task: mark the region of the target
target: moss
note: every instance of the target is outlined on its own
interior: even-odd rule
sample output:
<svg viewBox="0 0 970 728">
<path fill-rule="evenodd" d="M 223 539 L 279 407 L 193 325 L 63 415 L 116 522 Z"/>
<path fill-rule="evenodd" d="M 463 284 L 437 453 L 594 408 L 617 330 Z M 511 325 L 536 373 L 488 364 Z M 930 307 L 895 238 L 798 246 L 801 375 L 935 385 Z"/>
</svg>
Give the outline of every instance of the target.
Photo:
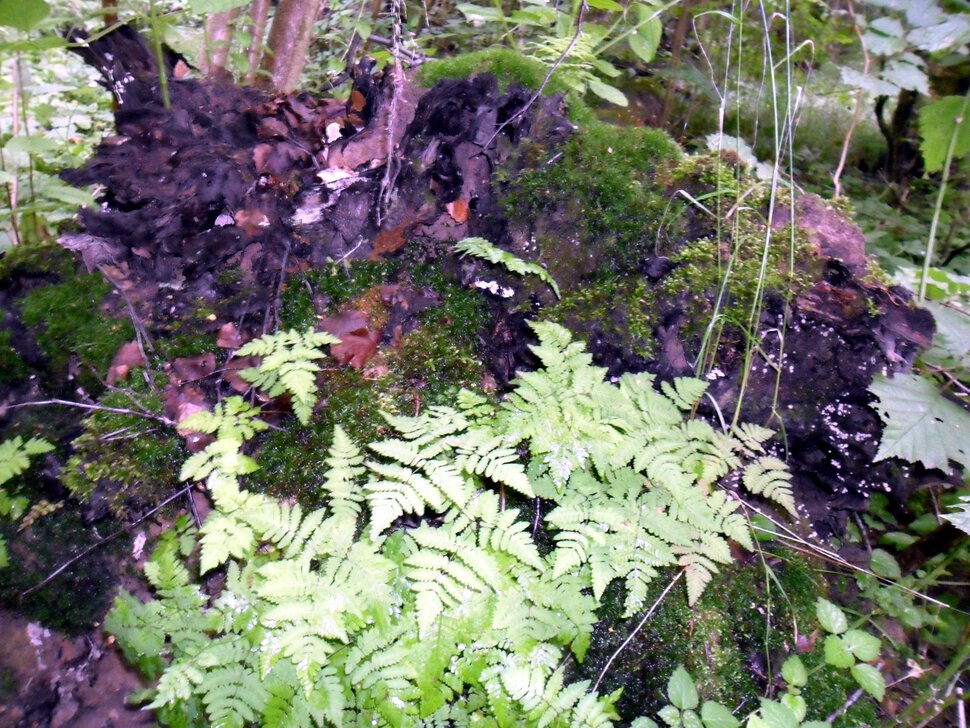
<svg viewBox="0 0 970 728">
<path fill-rule="evenodd" d="M 20 357 L 12 345 L 11 334 L 10 330 L 0 330 L 0 384 L 10 384 L 25 379 L 30 373 L 30 369 Z"/>
<path fill-rule="evenodd" d="M 75 264 L 70 253 L 60 246 L 53 243 L 19 245 L 7 250 L 0 259 L 0 282 L 22 277 L 43 277 L 66 278 L 74 274 Z"/>
<path fill-rule="evenodd" d="M 62 474 L 63 482 L 75 497 L 96 509 L 103 508 L 112 513 L 123 516 L 146 505 L 155 503 L 178 486 L 179 465 L 189 456 L 180 439 L 173 431 L 136 414 L 121 414 L 97 411 L 83 421 L 84 432 L 72 442 L 74 452 Z M 150 411 L 162 411 L 161 396 L 150 390 L 141 377 L 131 379 L 131 395 L 123 390 L 110 392 L 101 399 L 100 404 L 110 407 L 132 409 L 143 407 Z"/>
<path fill-rule="evenodd" d="M 717 575 L 693 609 L 689 606 L 682 586 L 671 591 L 662 599 L 651 617 L 608 669 L 602 688 L 605 692 L 624 687 L 618 708 L 624 721 L 643 714 L 654 714 L 664 704 L 667 679 L 680 664 L 692 674 L 704 699 L 715 700 L 733 708 L 742 704 L 755 705 L 767 686 L 768 670 L 777 670 L 791 640 L 793 622 L 803 625 L 812 624 L 815 599 L 825 591 L 814 567 L 788 551 L 766 556 L 774 575 L 768 579 L 760 558 L 733 564 Z M 609 658 L 640 623 L 641 614 L 627 620 L 621 620 L 623 590 L 616 582 L 606 592 L 588 657 L 578 670 L 581 678 L 597 679 Z M 654 604 L 676 572 L 667 572 L 655 578 L 645 603 Z"/>
<path fill-rule="evenodd" d="M 119 538 L 100 546 L 42 588 L 23 598 L 19 596 L 21 592 L 37 584 L 64 562 L 100 540 L 101 535 L 95 529 L 85 526 L 77 506 L 68 505 L 49 516 L 40 518 L 28 528 L 18 532 L 16 525 L 4 519 L 0 524 L 0 532 L 6 538 L 10 554 L 9 567 L 0 570 L 0 602 L 15 604 L 19 613 L 48 627 L 75 634 L 89 630 L 99 623 L 110 606 L 117 577 L 114 565 L 119 554 L 127 548 L 127 539 Z M 117 524 L 103 523 L 98 525 L 106 533 L 114 531 Z"/>
<path fill-rule="evenodd" d="M 192 357 L 212 352 L 216 347 L 216 322 L 219 317 L 211 307 L 199 305 L 189 313 L 163 328 L 165 336 L 157 338 L 154 343 L 156 352 L 161 362 L 183 357 Z"/>
<path fill-rule="evenodd" d="M 135 337 L 131 322 L 126 319 L 116 319 L 106 315 L 104 302 L 112 287 L 99 275 L 79 275 L 70 280 L 36 289 L 23 297 L 21 304 L 23 323 L 34 331 L 39 344 L 51 363 L 52 374 L 60 380 L 67 376 L 71 359 L 75 357 L 81 371 L 81 384 L 95 389 L 99 384 L 97 376 L 103 376 L 119 346 Z"/>
<path fill-rule="evenodd" d="M 318 316 L 323 316 L 326 312 L 335 313 L 339 308 L 369 289 L 388 281 L 401 265 L 395 261 L 354 261 L 346 265 L 334 264 L 324 269 L 312 270 L 289 279 L 281 295 L 281 328 L 287 329 L 292 328 L 303 329 L 316 325 Z"/>
<path fill-rule="evenodd" d="M 534 91 L 539 88 L 548 71 L 548 67 L 543 63 L 511 49 L 497 47 L 422 64 L 418 72 L 418 81 L 425 87 L 430 87 L 443 79 L 462 79 L 482 73 L 491 73 L 496 77 L 502 90 L 514 82 Z M 566 87 L 554 76 L 542 92 L 547 95 L 564 91 Z"/>
<path fill-rule="evenodd" d="M 658 191 L 654 176 L 659 169 L 680 156 L 679 148 L 663 131 L 640 128 L 623 129 L 592 121 L 574 134 L 562 149 L 562 156 L 550 164 L 547 153 L 538 158 L 528 144 L 521 147 L 519 163 L 526 167 L 507 184 L 503 197 L 504 211 L 511 220 L 534 221 L 538 239 L 549 236 L 550 259 L 544 261 L 561 286 L 575 279 L 577 270 L 588 273 L 607 263 L 615 268 L 629 266 L 653 250 L 657 229 L 667 203 Z"/>
</svg>

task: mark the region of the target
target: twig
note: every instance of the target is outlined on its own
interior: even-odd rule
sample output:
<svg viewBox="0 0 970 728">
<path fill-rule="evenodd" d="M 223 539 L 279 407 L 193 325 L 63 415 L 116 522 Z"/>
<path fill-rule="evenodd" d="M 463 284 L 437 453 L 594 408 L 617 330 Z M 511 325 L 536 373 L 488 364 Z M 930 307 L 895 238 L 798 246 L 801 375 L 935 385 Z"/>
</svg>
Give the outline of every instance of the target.
<svg viewBox="0 0 970 728">
<path fill-rule="evenodd" d="M 376 209 L 376 217 L 377 227 L 381 226 L 383 213 L 390 208 L 393 195 L 393 187 L 397 173 L 394 154 L 394 143 L 398 118 L 398 106 L 404 82 L 404 73 L 401 61 L 401 49 L 400 45 L 401 31 L 401 15 L 404 10 L 400 0 L 392 0 L 393 22 L 391 44 L 390 48 L 393 61 L 393 75 L 386 138 L 385 172 L 380 187 Z"/>
<path fill-rule="evenodd" d="M 38 406 L 60 405 L 95 411 L 102 411 L 117 414 L 130 415 L 152 420 L 173 428 L 177 423 L 161 415 L 123 408 L 110 407 L 102 405 L 89 404 L 59 399 L 52 399 L 48 400 L 40 400 L 0 406 L 0 412 L 10 409 Z"/>
<path fill-rule="evenodd" d="M 831 724 L 835 719 L 842 715 L 861 697 L 864 692 L 862 688 L 856 689 L 840 708 L 832 712 L 826 719 L 827 722 Z"/>
<path fill-rule="evenodd" d="M 681 569 L 663 591 L 641 620 L 638 625 L 610 657 L 604 666 L 598 678 L 592 687 L 592 691 L 595 692 L 612 664 L 619 655 L 628 645 L 644 626 L 647 621 L 658 607 L 667 594 L 685 572 L 685 569 Z"/>
<path fill-rule="evenodd" d="M 529 99 L 518 111 L 497 127 L 495 131 L 483 146 L 486 151 L 502 131 L 508 126 L 523 116 L 540 97 L 550 81 L 552 76 L 570 54 L 581 37 L 585 14 L 588 9 L 587 0 L 582 0 L 580 5 L 576 23 L 576 30 L 570 42 L 556 61 L 552 64 L 540 85 Z"/>
<path fill-rule="evenodd" d="M 865 99 L 865 91 L 861 88 L 857 90 L 855 107 L 849 128 L 844 139 L 838 165 L 832 177 L 835 190 L 835 198 L 840 197 L 842 192 L 841 181 L 841 176 L 846 164 L 850 143 L 855 130 L 861 120 L 863 106 Z M 853 24 L 853 28 L 859 40 L 863 55 L 863 74 L 867 76 L 871 64 L 871 60 L 856 16 L 852 0 L 848 0 L 847 8 Z"/>
<path fill-rule="evenodd" d="M 79 554 L 65 562 L 51 573 L 44 579 L 26 590 L 21 592 L 19 596 L 23 598 L 45 586 L 70 566 L 84 558 L 104 544 L 129 531 L 136 526 L 147 519 L 162 508 L 190 491 L 193 486 L 187 485 L 136 520 L 93 544 Z"/>
</svg>

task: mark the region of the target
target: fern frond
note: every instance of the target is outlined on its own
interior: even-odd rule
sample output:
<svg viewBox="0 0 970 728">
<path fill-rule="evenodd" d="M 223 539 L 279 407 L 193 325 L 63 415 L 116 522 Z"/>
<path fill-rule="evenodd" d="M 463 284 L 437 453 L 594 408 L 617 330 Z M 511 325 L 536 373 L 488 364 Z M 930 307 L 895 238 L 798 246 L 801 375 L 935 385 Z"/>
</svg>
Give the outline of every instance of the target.
<svg viewBox="0 0 970 728">
<path fill-rule="evenodd" d="M 219 667 L 207 672 L 204 680 L 200 687 L 203 692 L 202 699 L 211 725 L 216 727 L 229 726 L 242 726 L 254 720 L 263 713 L 269 694 L 255 671 L 238 663 L 229 666 Z"/>
<path fill-rule="evenodd" d="M 511 272 L 520 275 L 534 275 L 552 288 L 557 298 L 560 298 L 560 292 L 557 284 L 547 270 L 538 264 L 526 262 L 509 252 L 499 248 L 489 241 L 480 237 L 469 237 L 455 243 L 455 249 L 464 257 L 468 255 L 482 259 L 490 263 L 503 266 Z"/>
<path fill-rule="evenodd" d="M 678 560 L 679 565 L 683 567 L 687 586 L 689 606 L 694 606 L 713 577 L 713 574 L 718 573 L 718 568 L 714 561 L 698 553 L 685 553 Z"/>
<path fill-rule="evenodd" d="M 25 442 L 19 435 L 0 443 L 0 485 L 27 470 L 30 464 L 29 457 L 35 455 L 42 454 L 53 450 L 54 446 L 45 440 L 37 438 L 31 438 Z"/>
<path fill-rule="evenodd" d="M 505 446 L 505 437 L 495 434 L 489 429 L 477 428 L 469 431 L 457 440 L 455 448 L 455 465 L 459 470 L 484 477 L 494 482 L 506 485 L 523 495 L 530 498 L 535 496 L 517 452 L 513 449 Z"/>
<path fill-rule="evenodd" d="M 252 555 L 255 550 L 256 540 L 252 527 L 235 517 L 214 511 L 205 521 L 200 531 L 201 535 L 200 572 L 205 573 L 223 564 L 231 557 L 243 559 Z"/>
<path fill-rule="evenodd" d="M 364 457 L 360 450 L 339 425 L 334 428 L 333 440 L 326 461 L 328 468 L 322 487 L 330 496 L 329 507 L 337 518 L 352 515 L 355 520 L 361 513 L 365 497 L 362 489 L 358 484 L 358 480 L 366 471 L 363 465 Z"/>
<path fill-rule="evenodd" d="M 215 405 L 212 411 L 201 411 L 194 413 L 179 423 L 179 430 L 183 432 L 218 433 L 217 439 L 244 442 L 250 439 L 258 432 L 267 429 L 268 425 L 259 418 L 262 410 L 253 406 L 240 396 L 234 395 Z"/>
<path fill-rule="evenodd" d="M 746 454 L 750 455 L 763 454 L 765 451 L 763 445 L 775 434 L 773 430 L 753 423 L 741 423 L 738 427 L 734 428 L 731 433 L 734 437 L 740 449 Z"/>
<path fill-rule="evenodd" d="M 415 671 L 407 664 L 408 647 L 398 639 L 403 633 L 403 625 L 387 633 L 377 627 L 366 630 L 358 636 L 353 647 L 348 651 L 344 666 L 344 670 L 350 683 L 357 690 L 370 690 L 379 682 L 390 692 L 405 692 L 411 687 Z"/>
<path fill-rule="evenodd" d="M 317 399 L 316 374 L 321 368 L 315 361 L 324 357 L 323 346 L 341 343 L 338 339 L 325 332 L 318 332 L 311 329 L 301 332 L 293 329 L 263 336 L 248 343 L 237 351 L 237 356 L 261 356 L 262 360 L 258 366 L 240 371 L 240 376 L 273 398 L 286 392 L 290 394 L 294 412 L 302 424 L 308 423 Z"/>
<path fill-rule="evenodd" d="M 674 378 L 672 386 L 669 382 L 662 382 L 661 389 L 668 399 L 682 410 L 689 411 L 696 405 L 708 387 L 708 383 L 703 380 L 689 377 Z"/>
<path fill-rule="evenodd" d="M 743 471 L 742 481 L 747 489 L 754 494 L 760 495 L 784 507 L 792 516 L 797 517 L 797 512 L 791 486 L 792 474 L 784 462 L 772 456 L 764 456 L 749 464 Z"/>
</svg>

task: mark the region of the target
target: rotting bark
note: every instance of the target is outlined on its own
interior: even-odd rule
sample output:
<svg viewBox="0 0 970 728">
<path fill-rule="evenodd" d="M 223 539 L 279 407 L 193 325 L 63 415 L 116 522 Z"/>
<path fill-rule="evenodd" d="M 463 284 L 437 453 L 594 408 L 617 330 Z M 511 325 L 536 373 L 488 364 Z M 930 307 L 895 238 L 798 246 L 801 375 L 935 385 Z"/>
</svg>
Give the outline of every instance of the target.
<svg viewBox="0 0 970 728">
<path fill-rule="evenodd" d="M 261 68 L 268 75 L 257 78 L 257 85 L 264 89 L 270 88 L 282 93 L 289 93 L 297 88 L 302 70 L 305 65 L 311 42 L 314 23 L 323 5 L 323 0 L 280 0 L 273 21 L 268 40 L 268 49 Z"/>
</svg>

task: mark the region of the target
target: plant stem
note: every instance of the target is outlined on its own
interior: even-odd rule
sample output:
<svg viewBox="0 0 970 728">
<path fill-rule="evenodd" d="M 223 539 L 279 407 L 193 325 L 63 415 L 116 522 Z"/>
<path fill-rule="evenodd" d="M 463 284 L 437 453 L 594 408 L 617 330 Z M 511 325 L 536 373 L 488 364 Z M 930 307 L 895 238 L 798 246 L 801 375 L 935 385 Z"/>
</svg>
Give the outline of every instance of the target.
<svg viewBox="0 0 970 728">
<path fill-rule="evenodd" d="M 893 718 L 891 722 L 883 724 L 887 726 L 912 725 L 924 706 L 931 702 L 938 703 L 936 707 L 937 712 L 942 706 L 942 701 L 946 696 L 940 697 L 947 688 L 947 683 L 963 669 L 964 665 L 970 657 L 970 638 L 965 629 L 963 637 L 960 641 L 961 646 L 945 669 L 899 714 Z"/>
<path fill-rule="evenodd" d="M 967 110 L 970 103 L 970 88 L 964 96 L 960 111 L 955 120 L 948 147 L 943 170 L 943 174 L 937 196 L 926 249 L 918 296 L 919 303 L 925 301 L 929 272 L 935 251 L 936 237 L 951 168 L 961 128 L 966 116 Z"/>
<path fill-rule="evenodd" d="M 155 0 L 150 0 L 149 7 L 149 24 L 151 29 L 154 52 L 161 92 L 163 105 L 165 109 L 169 109 L 171 105 L 169 96 L 167 75 L 165 67 L 161 29 L 161 22 L 158 15 Z"/>
</svg>

